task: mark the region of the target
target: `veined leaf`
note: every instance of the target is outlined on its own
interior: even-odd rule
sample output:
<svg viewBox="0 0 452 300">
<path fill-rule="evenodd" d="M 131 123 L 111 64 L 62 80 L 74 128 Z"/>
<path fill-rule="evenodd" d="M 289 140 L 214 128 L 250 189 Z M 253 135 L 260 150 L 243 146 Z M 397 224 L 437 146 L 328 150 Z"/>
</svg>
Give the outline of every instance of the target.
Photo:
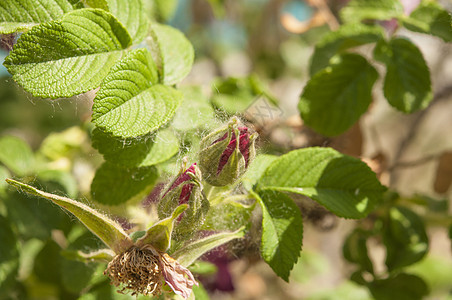
<svg viewBox="0 0 452 300">
<path fill-rule="evenodd" d="M 170 217 L 164 219 L 153 225 L 146 231 L 145 235 L 137 240 L 137 245 L 140 246 L 150 244 L 155 248 L 160 251 L 165 252 L 170 247 L 171 237 L 174 225 L 174 223 L 182 213 L 186 210 L 188 206 L 187 204 L 182 204 L 184 205 L 180 205 L 175 209 Z"/>
<path fill-rule="evenodd" d="M 420 5 L 412 12 L 408 18 L 403 17 L 401 20 L 404 26 L 408 29 L 413 31 L 418 32 L 429 34 L 440 37 L 446 42 L 452 42 L 452 18 L 450 13 L 444 9 L 438 4 L 434 2 L 430 2 L 422 1 Z"/>
<path fill-rule="evenodd" d="M 374 50 L 374 58 L 386 64 L 387 70 L 384 82 L 384 94 L 390 105 L 405 113 L 410 113 L 427 107 L 430 102 L 433 98 L 431 87 L 430 74 L 429 69 L 418 47 L 408 40 L 401 38 L 394 38 L 388 43 L 383 41 L 379 42 Z"/>
<path fill-rule="evenodd" d="M 109 11 L 108 6 L 108 1 L 106 0 L 81 0 L 84 4 L 92 8 L 99 8 L 104 10 Z"/>
<path fill-rule="evenodd" d="M 257 191 L 269 190 L 282 191 L 306 195 L 319 203 L 338 216 L 346 218 L 363 218 L 379 203 L 385 190 L 369 167 L 358 159 L 340 153 L 330 148 L 311 147 L 292 151 L 281 156 L 270 165 L 258 182 Z"/>
<path fill-rule="evenodd" d="M 131 43 L 131 39 L 125 28 L 109 13 L 99 9 L 80 9 L 65 14 L 62 19 L 40 24 L 21 36 L 10 55 L 5 60 L 4 64 L 15 80 L 27 91 L 35 96 L 52 98 L 69 97 L 91 90 L 99 86 L 111 68 L 122 56 L 125 50 Z"/>
<path fill-rule="evenodd" d="M 358 23 L 344 24 L 336 31 L 330 32 L 324 35 L 320 41 L 316 44 L 314 53 L 311 59 L 310 70 L 311 77 L 313 75 L 322 69 L 328 66 L 330 59 L 339 52 L 343 52 L 344 50 L 366 44 L 376 42 L 384 37 L 384 32 L 381 26 L 369 26 Z"/>
<path fill-rule="evenodd" d="M 7 34 L 19 31 L 26 31 L 38 24 L 61 18 L 66 13 L 72 11 L 73 8 L 69 1 L 65 0 L 48 0 L 44 1 L 36 0 L 2 0 L 0 3 L 0 34 Z"/>
<path fill-rule="evenodd" d="M 381 20 L 389 20 L 393 18 L 397 17 L 403 14 L 403 7 L 399 0 L 351 0 L 340 12 L 341 19 L 346 23 L 359 22 L 366 19 Z"/>
<path fill-rule="evenodd" d="M 157 73 L 155 65 L 149 52 L 145 49 L 141 48 L 130 52 L 127 56 L 116 64 L 105 79 L 94 101 L 92 118 L 94 123 L 108 132 L 117 137 L 128 138 L 144 135 L 156 130 L 171 119 L 180 103 L 182 97 L 180 93 L 170 87 L 162 85 L 155 85 L 157 78 Z"/>
<path fill-rule="evenodd" d="M 178 30 L 170 26 L 154 23 L 151 28 L 152 41 L 149 42 L 149 46 L 160 73 L 160 81 L 166 85 L 172 85 L 177 83 L 187 76 L 191 69 L 194 58 L 194 51 L 193 47 L 186 37 Z"/>
<path fill-rule="evenodd" d="M 271 163 L 278 158 L 278 156 L 267 154 L 260 154 L 255 157 L 252 161 L 248 169 L 244 175 L 241 179 L 243 185 L 246 190 L 251 190 Z"/>
<path fill-rule="evenodd" d="M 236 231 L 232 232 L 223 232 L 211 235 L 207 237 L 188 244 L 184 246 L 179 250 L 172 254 L 171 256 L 179 262 L 183 266 L 188 267 L 197 259 L 202 255 L 213 249 L 234 239 L 241 238 L 244 236 L 244 228 L 241 228 Z"/>
<path fill-rule="evenodd" d="M 109 162 L 105 162 L 97 171 L 91 185 L 91 193 L 95 201 L 107 205 L 118 205 L 124 203 L 143 192 L 148 188 L 152 186 L 158 177 L 158 173 L 155 167 L 135 168 L 137 167 L 129 168 L 115 165 Z"/>
<path fill-rule="evenodd" d="M 177 136 L 169 129 L 167 129 L 158 131 L 156 136 L 154 139 L 154 143 L 152 147 L 144 159 L 140 162 L 139 167 L 143 167 L 155 165 L 166 161 L 178 153 L 179 149 L 179 140 Z"/>
<path fill-rule="evenodd" d="M 297 261 L 301 251 L 303 231 L 303 224 L 300 210 L 295 204 L 292 199 L 283 193 L 276 191 L 260 191 L 257 200 L 261 206 L 263 215 L 262 226 L 262 235 L 260 251 L 263 258 L 275 272 L 279 276 L 286 281 L 288 281 L 290 272 Z"/>
<path fill-rule="evenodd" d="M 12 179 L 7 179 L 7 182 L 11 185 L 22 191 L 24 191 L 30 194 L 42 197 L 49 200 L 70 212 L 75 216 L 92 232 L 97 236 L 116 253 L 119 253 L 131 246 L 132 242 L 128 235 L 124 231 L 121 226 L 112 220 L 96 211 L 88 206 L 68 198 L 44 192 L 31 186 Z"/>
<path fill-rule="evenodd" d="M 131 37 L 134 44 L 141 42 L 148 33 L 150 24 L 150 20 L 146 14 L 145 5 L 143 2 L 145 0 L 108 0 L 108 8 L 111 13 L 126 27 Z"/>
<path fill-rule="evenodd" d="M 355 54 L 343 54 L 343 55 L 332 58 L 330 66 L 317 73 L 309 80 L 302 93 L 298 107 L 302 118 L 306 124 L 318 132 L 328 136 L 333 136 L 342 133 L 351 127 L 367 109 L 372 99 L 371 93 L 373 85 L 378 76 L 377 72 L 362 56 Z"/>
</svg>

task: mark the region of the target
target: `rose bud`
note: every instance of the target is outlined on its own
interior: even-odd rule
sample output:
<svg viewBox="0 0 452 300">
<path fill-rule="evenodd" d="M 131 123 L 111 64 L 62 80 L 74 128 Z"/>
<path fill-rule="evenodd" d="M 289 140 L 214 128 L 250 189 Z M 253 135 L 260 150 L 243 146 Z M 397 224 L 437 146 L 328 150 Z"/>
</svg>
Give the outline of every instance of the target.
<svg viewBox="0 0 452 300">
<path fill-rule="evenodd" d="M 255 156 L 255 147 L 254 142 L 258 135 L 249 128 L 241 124 L 237 118 L 232 118 L 228 125 L 206 136 L 201 142 L 201 149 L 199 153 L 200 168 L 204 176 L 204 180 L 210 184 L 216 186 L 224 186 L 234 183 L 245 172 L 251 161 Z"/>
<path fill-rule="evenodd" d="M 201 171 L 194 162 L 188 169 L 183 168 L 179 174 L 168 186 L 168 187 L 163 194 L 158 206 L 158 213 L 160 220 L 170 216 L 177 206 L 184 204 L 188 204 L 188 208 L 179 218 L 175 228 L 175 238 L 189 235 L 195 231 L 204 221 L 209 207 L 209 203 L 202 190 L 201 178 Z"/>
</svg>

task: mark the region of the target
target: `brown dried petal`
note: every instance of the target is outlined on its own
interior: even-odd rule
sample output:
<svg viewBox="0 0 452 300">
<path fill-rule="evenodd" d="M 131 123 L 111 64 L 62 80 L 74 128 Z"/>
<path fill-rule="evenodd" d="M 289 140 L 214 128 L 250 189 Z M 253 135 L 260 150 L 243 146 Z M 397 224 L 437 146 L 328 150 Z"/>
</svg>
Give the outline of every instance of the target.
<svg viewBox="0 0 452 300">
<path fill-rule="evenodd" d="M 189 297 L 192 290 L 193 285 L 198 285 L 191 272 L 187 269 L 181 265 L 175 260 L 165 253 L 162 256 L 162 260 L 163 274 L 165 281 L 171 288 L 176 294 L 180 295 L 186 299 Z"/>
</svg>

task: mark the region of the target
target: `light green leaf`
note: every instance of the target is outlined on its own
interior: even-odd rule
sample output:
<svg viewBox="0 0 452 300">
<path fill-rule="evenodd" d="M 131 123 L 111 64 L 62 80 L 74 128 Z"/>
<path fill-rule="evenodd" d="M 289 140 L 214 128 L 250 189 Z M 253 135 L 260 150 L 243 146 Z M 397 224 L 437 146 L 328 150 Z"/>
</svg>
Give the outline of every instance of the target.
<svg viewBox="0 0 452 300">
<path fill-rule="evenodd" d="M 84 4 L 92 8 L 98 8 L 102 9 L 106 11 L 109 11 L 108 6 L 108 1 L 106 0 L 81 0 Z"/>
<path fill-rule="evenodd" d="M 348 49 L 370 43 L 376 42 L 384 37 L 384 32 L 381 26 L 369 26 L 358 23 L 344 24 L 336 31 L 329 32 L 322 37 L 320 41 L 316 44 L 313 56 L 312 55 L 310 66 L 310 74 L 313 75 L 322 69 L 328 66 L 330 59 L 335 55 Z"/>
<path fill-rule="evenodd" d="M 384 94 L 390 105 L 405 113 L 411 113 L 429 106 L 428 105 L 433 98 L 429 69 L 418 47 L 408 40 L 401 38 L 394 38 L 388 43 L 381 41 L 374 50 L 374 58 L 386 64 L 387 70 L 384 82 Z"/>
<path fill-rule="evenodd" d="M 186 245 L 171 255 L 175 259 L 183 266 L 188 267 L 197 259 L 201 256 L 214 248 L 226 243 L 234 239 L 241 238 L 244 236 L 244 228 L 240 228 L 239 230 L 232 232 L 224 232 L 213 234 L 205 238 L 200 239 Z"/>
<path fill-rule="evenodd" d="M 186 37 L 178 30 L 169 26 L 155 23 L 151 26 L 152 32 L 151 30 L 152 41 L 149 42 L 149 47 L 159 70 L 161 82 L 166 85 L 172 85 L 177 83 L 187 76 L 190 71 L 191 70 L 194 58 L 194 51 L 193 47 Z"/>
<path fill-rule="evenodd" d="M 341 19 L 346 23 L 359 22 L 363 20 L 369 19 L 380 20 L 389 20 L 393 18 L 397 17 L 403 14 L 403 7 L 399 0 L 351 0 L 340 12 Z"/>
<path fill-rule="evenodd" d="M 298 107 L 304 122 L 318 132 L 325 135 L 330 136 L 341 134 L 353 125 L 367 109 L 372 99 L 371 91 L 374 83 L 378 76 L 377 72 L 362 56 L 355 54 L 343 54 L 332 59 L 330 66 L 317 73 L 309 80 L 302 93 Z"/>
<path fill-rule="evenodd" d="M 146 156 L 138 166 L 143 167 L 155 165 L 166 161 L 178 153 L 179 149 L 179 140 L 177 136 L 169 129 L 168 129 L 158 131 L 156 136 L 154 139 L 154 143 L 152 147 Z"/>
<path fill-rule="evenodd" d="M 243 185 L 247 190 L 251 190 L 257 182 L 267 168 L 272 162 L 278 158 L 277 156 L 268 154 L 261 154 L 256 156 L 249 166 L 247 171 L 241 179 Z"/>
<path fill-rule="evenodd" d="M 52 98 L 69 97 L 97 88 L 115 63 L 122 57 L 124 50 L 131 44 L 131 39 L 125 28 L 109 13 L 99 9 L 81 9 L 65 14 L 62 19 L 40 24 L 21 36 L 13 50 L 5 60 L 4 64 L 15 80 L 27 91 L 35 96 Z"/>
<path fill-rule="evenodd" d="M 262 209 L 263 218 L 262 221 L 262 237 L 261 241 L 260 252 L 265 262 L 267 262 L 277 275 L 288 282 L 290 272 L 297 261 L 302 247 L 303 225 L 300 209 L 296 205 L 291 198 L 281 192 L 273 191 L 260 191 L 257 199 Z"/>
<path fill-rule="evenodd" d="M 0 138 L 0 162 L 17 175 L 22 176 L 32 171 L 33 166 L 34 162 L 34 157 L 31 149 L 27 143 L 21 139 L 13 136 L 4 136 Z"/>
<path fill-rule="evenodd" d="M 75 260 L 83 262 L 104 262 L 112 260 L 114 258 L 115 254 L 112 250 L 108 249 L 103 249 L 88 253 L 83 252 L 79 250 L 78 251 L 74 250 L 65 250 L 61 253 L 64 257 L 68 259 Z"/>
<path fill-rule="evenodd" d="M 429 2 L 423 1 L 410 15 L 408 18 L 404 17 L 401 18 L 402 24 L 408 29 L 413 31 L 418 32 L 429 34 L 440 37 L 446 42 L 452 42 L 452 18 L 449 12 L 444 9 L 438 4 L 434 2 Z"/>
<path fill-rule="evenodd" d="M 375 300 L 391 300 L 395 299 L 402 300 L 419 300 L 424 299 L 429 293 L 429 288 L 423 279 L 415 275 L 404 273 L 399 273 L 394 276 L 390 276 L 390 277 L 386 279 L 376 280 L 369 284 L 369 288 Z"/>
<path fill-rule="evenodd" d="M 176 10 L 179 0 L 154 0 L 155 10 L 155 12 L 159 20 L 166 21 L 168 21 L 174 14 Z"/>
<path fill-rule="evenodd" d="M 229 230 L 236 230 L 241 227 L 246 226 L 250 223 L 250 219 L 252 212 L 254 208 L 254 205 L 246 205 L 238 202 L 232 201 L 225 201 L 215 205 L 211 205 L 207 215 L 206 219 L 201 228 L 201 230 L 210 230 L 214 231 Z"/>
<path fill-rule="evenodd" d="M 266 190 L 283 191 L 305 195 L 316 201 L 338 216 L 346 218 L 363 218 L 381 201 L 382 193 L 387 189 L 381 185 L 376 176 L 365 163 L 357 159 L 340 153 L 330 148 L 311 147 L 292 151 L 281 156 L 270 165 L 258 182 L 257 191 Z"/>
<path fill-rule="evenodd" d="M 392 207 L 389 211 L 389 219 L 383 235 L 385 245 L 387 249 L 387 254 L 385 263 L 390 271 L 410 265 L 420 260 L 427 254 L 429 246 L 428 237 L 422 220 L 417 214 L 406 208 L 402 207 Z"/>
<path fill-rule="evenodd" d="M 186 131 L 195 129 L 201 127 L 206 126 L 214 121 L 214 111 L 207 97 L 202 92 L 200 86 L 194 86 L 192 87 L 184 87 L 179 89 L 183 94 L 183 99 L 181 104 L 177 110 L 172 123 L 173 128 L 180 131 Z"/>
<path fill-rule="evenodd" d="M 8 185 L 5 180 L 6 179 L 10 177 L 11 177 L 11 175 L 7 168 L 6 168 L 1 165 L 0 166 L 0 196 L 5 196 L 5 193 Z"/>
<path fill-rule="evenodd" d="M 86 205 L 68 198 L 44 192 L 31 186 L 12 179 L 7 179 L 7 182 L 21 191 L 47 199 L 70 212 L 75 216 L 93 233 L 97 236 L 109 247 L 116 253 L 119 253 L 131 246 L 132 242 L 120 225 Z"/>
<path fill-rule="evenodd" d="M 54 170 L 49 169 L 45 170 L 39 171 L 37 175 L 40 180 L 49 183 L 56 183 L 63 188 L 65 192 L 68 196 L 73 198 L 77 197 L 78 193 L 78 187 L 76 179 L 71 175 L 73 174 L 60 170 Z"/>
<path fill-rule="evenodd" d="M 182 204 L 175 209 L 170 217 L 164 219 L 153 225 L 147 230 L 145 235 L 137 240 L 136 242 L 138 246 L 143 246 L 147 244 L 150 244 L 159 251 L 166 252 L 169 247 L 170 247 L 172 231 L 173 231 L 174 223 L 183 212 L 187 209 L 188 205 L 186 204 Z"/>
<path fill-rule="evenodd" d="M 91 185 L 91 193 L 95 201 L 107 205 L 118 205 L 127 201 L 145 191 L 153 185 L 158 178 L 158 174 L 155 167 L 134 168 L 128 168 L 115 165 L 109 162 L 105 162 L 97 171 Z"/>
<path fill-rule="evenodd" d="M 66 13 L 72 11 L 73 8 L 69 1 L 65 0 L 48 0 L 44 1 L 36 0 L 2 0 L 0 3 L 0 34 L 7 34 L 19 31 L 26 31 L 38 24 L 61 18 Z"/>
<path fill-rule="evenodd" d="M 131 37 L 134 44 L 141 42 L 147 34 L 149 30 L 150 23 L 150 19 L 147 17 L 146 13 L 144 0 L 108 0 L 108 8 L 111 13 L 126 27 Z"/>
</svg>

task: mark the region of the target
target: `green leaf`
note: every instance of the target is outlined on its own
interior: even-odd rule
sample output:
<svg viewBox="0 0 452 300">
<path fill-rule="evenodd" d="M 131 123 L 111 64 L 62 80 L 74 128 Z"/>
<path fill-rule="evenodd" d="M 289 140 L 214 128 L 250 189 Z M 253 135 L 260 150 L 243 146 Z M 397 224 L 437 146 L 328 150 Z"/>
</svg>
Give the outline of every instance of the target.
<svg viewBox="0 0 452 300">
<path fill-rule="evenodd" d="M 247 171 L 241 179 L 243 185 L 246 190 L 251 190 L 260 178 L 269 165 L 278 158 L 277 156 L 268 154 L 261 154 L 256 156 L 249 166 Z"/>
<path fill-rule="evenodd" d="M 159 130 L 154 140 L 154 144 L 146 156 L 143 160 L 138 166 L 143 167 L 155 165 L 166 161 L 178 153 L 179 149 L 179 140 L 170 129 Z"/>
<path fill-rule="evenodd" d="M 146 13 L 144 0 L 108 0 L 108 8 L 111 13 L 126 27 L 131 37 L 134 44 L 136 44 L 142 41 L 148 33 L 150 24 L 150 20 L 147 16 Z"/>
<path fill-rule="evenodd" d="M 177 7 L 179 0 L 154 0 L 155 12 L 159 20 L 166 21 L 168 21 L 174 14 L 177 8 Z"/>
<path fill-rule="evenodd" d="M 195 241 L 184 246 L 179 250 L 172 254 L 171 256 L 179 262 L 183 266 L 187 267 L 191 265 L 194 261 L 204 254 L 213 249 L 234 239 L 241 238 L 244 236 L 244 228 L 241 228 L 236 231 L 232 232 L 224 232 L 213 234 L 209 236 Z"/>
<path fill-rule="evenodd" d="M 109 162 L 105 162 L 97 171 L 91 185 L 91 192 L 93 199 L 99 203 L 107 205 L 118 205 L 124 203 L 134 197 L 147 190 L 154 184 L 158 177 L 157 171 L 155 167 L 133 168 L 128 168 L 115 165 Z"/>
<path fill-rule="evenodd" d="M 170 246 L 171 241 L 171 237 L 174 225 L 174 223 L 182 213 L 186 210 L 188 206 L 187 204 L 182 204 L 184 205 L 180 205 L 175 209 L 170 217 L 164 219 L 153 225 L 147 230 L 145 235 L 137 240 L 136 242 L 138 246 L 143 246 L 147 244 L 150 244 L 159 251 L 166 252 Z"/>
<path fill-rule="evenodd" d="M 12 179 L 7 179 L 7 182 L 21 191 L 23 191 L 33 195 L 39 196 L 51 201 L 61 207 L 70 212 L 75 216 L 93 233 L 97 236 L 116 253 L 119 253 L 129 247 L 132 242 L 128 236 L 123 230 L 121 226 L 110 219 L 84 204 L 78 202 L 68 198 L 44 192 L 31 186 Z"/>
<path fill-rule="evenodd" d="M 264 190 L 270 190 L 283 191 L 305 195 L 316 201 L 338 216 L 346 218 L 363 218 L 381 201 L 382 195 L 386 188 L 381 185 L 376 176 L 365 163 L 357 159 L 340 153 L 330 148 L 311 147 L 292 151 L 281 156 L 270 165 L 258 182 L 257 191 Z"/>
<path fill-rule="evenodd" d="M 111 260 L 114 258 L 115 254 L 112 250 L 108 249 L 102 249 L 93 252 L 87 253 L 83 252 L 79 250 L 65 250 L 60 253 L 64 256 L 64 257 L 68 259 L 75 260 L 83 262 L 106 262 Z"/>
<path fill-rule="evenodd" d="M 11 284 L 15 283 L 15 281 L 19 266 L 19 245 L 16 237 L 12 229 L 10 220 L 1 215 L 0 216 L 0 238 L 2 245 L 0 248 L 0 288 L 4 291 Z"/>
<path fill-rule="evenodd" d="M 5 196 L 8 184 L 6 183 L 5 179 L 6 179 L 12 176 L 11 175 L 9 171 L 4 167 L 0 165 L 0 198 Z"/>
<path fill-rule="evenodd" d="M 72 11 L 73 7 L 67 0 L 48 0 L 44 1 L 36 0 L 2 0 L 0 3 L 0 34 L 9 34 L 18 31 L 26 31 L 38 24 L 60 18 L 66 13 Z"/>
<path fill-rule="evenodd" d="M 47 183 L 56 183 L 58 186 L 60 191 L 62 187 L 69 197 L 73 197 L 73 198 L 77 197 L 78 193 L 78 188 L 76 179 L 69 173 L 65 171 L 59 170 L 52 170 L 48 169 L 48 170 L 39 171 L 37 175 L 40 181 L 43 181 Z M 46 188 L 48 190 L 50 189 Z"/>
<path fill-rule="evenodd" d="M 69 97 L 97 88 L 115 63 L 122 57 L 124 50 L 131 44 L 131 39 L 125 28 L 109 13 L 99 9 L 80 9 L 65 14 L 62 19 L 40 24 L 21 36 L 13 50 L 5 60 L 4 64 L 15 80 L 27 91 L 35 96 L 52 98 Z"/>
<path fill-rule="evenodd" d="M 433 98 L 431 87 L 430 74 L 429 69 L 418 47 L 407 39 L 399 38 L 394 38 L 388 43 L 381 41 L 374 50 L 374 55 L 375 59 L 385 63 L 387 68 L 384 84 L 384 94 L 390 105 L 405 113 L 411 113 L 429 106 L 428 105 Z"/>
<path fill-rule="evenodd" d="M 98 8 L 102 9 L 106 11 L 109 11 L 108 6 L 108 1 L 106 0 L 81 0 L 84 4 L 92 8 Z"/>
<path fill-rule="evenodd" d="M 197 285 L 193 286 L 192 290 L 195 298 L 193 299 L 202 300 L 209 300 L 210 298 L 208 293 L 205 289 L 201 283 L 198 284 L 200 285 Z"/>
<path fill-rule="evenodd" d="M 406 28 L 413 31 L 418 32 L 429 34 L 440 37 L 446 42 L 452 42 L 452 18 L 449 12 L 442 8 L 441 6 L 434 2 L 425 2 L 423 1 L 410 15 L 407 19 L 406 17 L 401 18 L 402 23 L 404 26 Z"/>
<path fill-rule="evenodd" d="M 358 23 L 344 24 L 336 31 L 329 32 L 322 37 L 320 41 L 316 44 L 313 56 L 312 55 L 310 66 L 310 74 L 313 75 L 322 69 L 328 66 L 330 59 L 335 55 L 348 49 L 370 43 L 376 42 L 384 37 L 384 32 L 381 26 L 369 26 Z"/>
<path fill-rule="evenodd" d="M 378 73 L 362 56 L 355 54 L 343 54 L 332 59 L 330 66 L 317 73 L 309 80 L 302 93 L 298 107 L 304 122 L 318 132 L 328 136 L 333 136 L 342 133 L 351 127 L 367 109 L 372 99 L 371 93 L 373 85 L 378 77 Z"/>
<path fill-rule="evenodd" d="M 344 258 L 350 262 L 358 264 L 361 270 L 369 271 L 373 275 L 373 265 L 368 255 L 367 240 L 370 236 L 369 232 L 365 231 L 361 229 L 357 228 L 347 237 L 344 243 L 343 248 L 343 252 Z"/>
<path fill-rule="evenodd" d="M 152 41 L 148 43 L 151 50 L 155 61 L 158 67 L 160 76 L 160 81 L 166 85 L 172 85 L 177 83 L 187 76 L 191 69 L 194 58 L 194 51 L 193 47 L 186 37 L 178 30 L 169 26 L 155 23 L 151 26 L 151 30 Z"/>
<path fill-rule="evenodd" d="M 0 138 L 0 162 L 4 164 L 7 168 L 16 174 L 20 176 L 26 175 L 32 171 L 34 163 L 34 157 L 31 149 L 27 143 L 21 139 L 13 136 L 4 136 Z"/>
<path fill-rule="evenodd" d="M 145 49 L 141 48 L 132 51 L 123 59 L 116 64 L 105 79 L 94 101 L 92 119 L 95 124 L 115 136 L 125 138 L 134 137 L 147 134 L 158 129 L 161 126 L 168 122 L 172 117 L 181 100 L 181 94 L 174 89 L 163 85 L 154 85 L 157 80 L 157 73 L 155 65 L 149 52 Z"/>
<path fill-rule="evenodd" d="M 371 292 L 373 297 L 377 300 L 391 300 L 395 299 L 400 300 L 419 300 L 424 299 L 425 296 L 429 294 L 429 289 L 427 285 L 424 280 L 417 276 L 410 274 L 404 273 L 401 273 L 389 278 L 381 280 L 376 280 L 369 285 L 369 288 Z"/>
<path fill-rule="evenodd" d="M 363 20 L 369 19 L 380 20 L 389 20 L 393 18 L 397 17 L 403 14 L 403 7 L 401 3 L 397 0 L 351 0 L 340 12 L 341 19 L 346 23 L 359 22 Z"/>
<path fill-rule="evenodd" d="M 416 214 L 407 208 L 401 207 L 392 207 L 389 212 L 389 219 L 383 235 L 384 239 L 384 243 L 387 249 L 387 255 L 385 263 L 390 271 L 410 265 L 420 260 L 427 254 L 429 246 L 428 239 L 422 219 Z"/>
<path fill-rule="evenodd" d="M 221 231 L 222 230 L 236 230 L 241 227 L 246 226 L 250 223 L 250 219 L 252 212 L 254 208 L 254 205 L 246 205 L 238 202 L 232 201 L 224 201 L 216 205 L 211 204 L 210 208 L 207 215 L 206 219 L 203 224 L 201 230 Z"/>
<path fill-rule="evenodd" d="M 260 248 L 260 252 L 265 262 L 268 263 L 277 275 L 288 282 L 290 272 L 297 261 L 302 247 L 303 225 L 300 209 L 295 204 L 292 199 L 283 193 L 275 191 L 260 191 L 257 199 L 262 209 L 263 218 L 262 223 L 262 236 Z"/>
<path fill-rule="evenodd" d="M 204 96 L 199 86 L 195 86 L 191 87 L 186 87 L 179 89 L 183 94 L 183 99 L 181 104 L 177 110 L 172 123 L 173 128 L 180 131 L 186 131 L 195 129 L 206 125 L 213 122 L 214 118 L 214 111 L 208 100 L 206 96 Z"/>
</svg>

